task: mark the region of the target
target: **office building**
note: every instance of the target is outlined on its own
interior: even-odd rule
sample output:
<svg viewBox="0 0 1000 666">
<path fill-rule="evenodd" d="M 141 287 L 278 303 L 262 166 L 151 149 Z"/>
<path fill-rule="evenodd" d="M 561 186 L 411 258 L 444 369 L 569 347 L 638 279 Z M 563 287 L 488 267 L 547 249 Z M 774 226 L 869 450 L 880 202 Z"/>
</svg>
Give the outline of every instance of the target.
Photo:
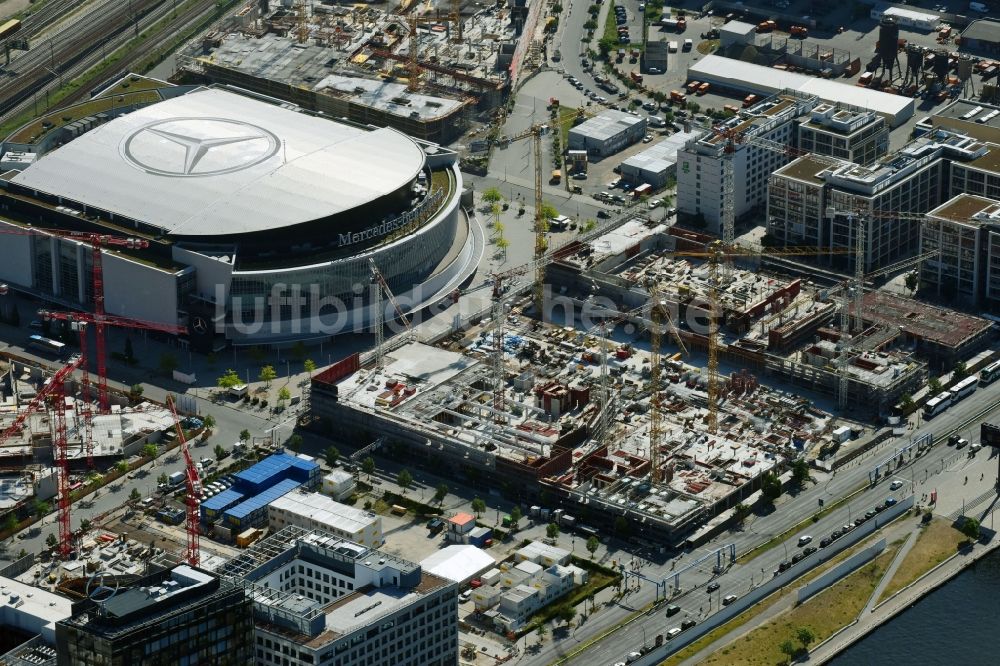
<svg viewBox="0 0 1000 666">
<path fill-rule="evenodd" d="M 586 150 L 589 156 L 604 157 L 615 153 L 639 141 L 645 136 L 647 125 L 647 118 L 626 112 L 614 110 L 605 110 L 598 115 L 570 129 L 568 136 L 568 150 Z"/>
<path fill-rule="evenodd" d="M 704 220 L 705 226 L 714 233 L 721 233 L 722 185 L 722 172 L 724 159 L 732 159 L 734 194 L 734 214 L 736 219 L 766 204 L 768 176 L 788 161 L 787 153 L 744 141 L 737 143 L 731 158 L 726 157 L 724 151 L 726 140 L 717 133 L 708 133 L 697 138 L 690 139 L 677 153 L 677 206 L 679 213 L 699 221 Z M 816 98 L 791 94 L 780 94 L 754 105 L 724 123 L 725 128 L 740 133 L 746 137 L 757 137 L 785 146 L 791 144 L 795 136 L 795 119 L 815 106 Z"/>
<path fill-rule="evenodd" d="M 321 494 L 297 490 L 288 493 L 270 503 L 267 510 L 269 526 L 272 532 L 276 532 L 291 524 L 309 530 L 321 530 L 370 548 L 377 548 L 383 544 L 381 517 L 375 513 L 343 504 Z"/>
<path fill-rule="evenodd" d="M 56 640 L 59 666 L 173 666 L 182 664 L 224 666 L 242 666 L 253 662 L 253 625 L 250 599 L 241 585 L 186 565 L 180 565 L 145 577 L 131 587 L 101 596 L 100 603 L 89 599 L 74 605 L 73 615 L 56 624 Z"/>
<path fill-rule="evenodd" d="M 458 661 L 457 624 L 457 584 L 422 570 L 421 565 L 318 531 L 289 526 L 257 543 L 219 568 L 223 577 L 244 582 L 253 598 L 254 636 L 251 642 L 256 663 L 265 666 L 455 666 Z"/>
<path fill-rule="evenodd" d="M 962 193 L 929 212 L 921 231 L 920 253 L 938 251 L 939 256 L 924 260 L 921 265 L 920 280 L 921 289 L 950 303 L 970 307 L 981 305 L 983 300 L 996 301 L 1000 295 L 1000 257 L 997 253 L 997 235 L 1000 230 L 1000 201 Z M 995 303 L 987 303 L 987 307 L 994 310 Z"/>
<path fill-rule="evenodd" d="M 821 103 L 809 112 L 809 117 L 799 122 L 797 146 L 801 152 L 812 153 L 834 157 L 867 166 L 887 153 L 889 144 L 889 128 L 884 119 L 873 112 L 837 104 Z"/>
<path fill-rule="evenodd" d="M 767 232 L 780 245 L 816 245 L 829 248 L 854 249 L 859 217 L 864 221 L 865 271 L 879 268 L 913 255 L 920 245 L 920 224 L 898 214 L 921 214 L 936 207 L 945 199 L 949 189 L 947 174 L 951 173 L 951 193 L 961 192 L 971 184 L 981 182 L 986 186 L 992 163 L 1000 153 L 987 144 L 970 137 L 941 129 L 937 129 L 915 140 L 896 153 L 869 166 L 862 166 L 845 161 L 810 155 L 798 159 L 774 173 L 769 182 Z M 853 271 L 853 255 L 843 255 L 839 258 L 831 256 L 833 262 Z"/>
</svg>

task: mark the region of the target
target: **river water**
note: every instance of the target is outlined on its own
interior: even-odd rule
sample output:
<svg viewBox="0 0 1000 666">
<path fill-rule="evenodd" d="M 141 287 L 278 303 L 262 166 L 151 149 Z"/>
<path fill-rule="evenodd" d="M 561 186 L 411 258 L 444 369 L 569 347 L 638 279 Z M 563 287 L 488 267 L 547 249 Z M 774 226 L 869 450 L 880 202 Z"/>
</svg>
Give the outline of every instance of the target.
<svg viewBox="0 0 1000 666">
<path fill-rule="evenodd" d="M 1000 664 L 996 641 L 997 619 L 1000 615 L 1000 550 L 996 550 L 924 598 L 830 662 L 834 666 L 867 666 L 885 664 L 905 664 L 909 666 L 974 666 Z"/>
</svg>

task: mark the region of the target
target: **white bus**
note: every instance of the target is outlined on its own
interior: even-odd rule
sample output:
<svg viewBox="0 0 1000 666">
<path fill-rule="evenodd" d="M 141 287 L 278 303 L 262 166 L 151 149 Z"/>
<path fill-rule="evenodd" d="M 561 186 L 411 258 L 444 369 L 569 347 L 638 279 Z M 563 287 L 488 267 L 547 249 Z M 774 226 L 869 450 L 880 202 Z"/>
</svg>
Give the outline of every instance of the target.
<svg viewBox="0 0 1000 666">
<path fill-rule="evenodd" d="M 29 337 L 28 347 L 35 350 L 49 353 L 61 358 L 65 352 L 66 344 L 36 334 Z"/>
<path fill-rule="evenodd" d="M 1000 376 L 1000 361 L 996 361 L 980 371 L 980 383 L 983 385 L 987 385 L 991 383 Z"/>
<path fill-rule="evenodd" d="M 952 403 L 956 403 L 971 394 L 976 390 L 978 382 L 978 378 L 974 376 L 970 376 L 963 379 L 949 389 L 952 397 Z"/>
<path fill-rule="evenodd" d="M 952 404 L 952 397 L 950 392 L 945 391 L 927 401 L 924 406 L 924 418 L 931 418 L 944 411 Z"/>
</svg>

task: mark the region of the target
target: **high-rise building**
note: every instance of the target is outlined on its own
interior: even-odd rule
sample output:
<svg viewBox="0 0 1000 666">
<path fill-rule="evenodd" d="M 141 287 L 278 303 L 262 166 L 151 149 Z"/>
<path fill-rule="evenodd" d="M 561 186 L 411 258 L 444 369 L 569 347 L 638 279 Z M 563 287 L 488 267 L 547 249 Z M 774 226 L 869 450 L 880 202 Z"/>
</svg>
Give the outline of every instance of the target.
<svg viewBox="0 0 1000 666">
<path fill-rule="evenodd" d="M 974 195 L 960 194 L 928 213 L 926 221 L 922 226 L 920 249 L 922 253 L 937 250 L 940 256 L 922 261 L 920 276 L 921 287 L 949 302 L 970 307 L 980 305 L 984 299 L 991 301 L 988 305 L 992 310 L 1000 298 L 1000 210 L 1000 201 Z"/>
<path fill-rule="evenodd" d="M 253 625 L 250 600 L 242 586 L 188 565 L 180 565 L 143 578 L 130 588 L 113 592 L 115 585 L 91 586 L 91 596 L 99 601 L 88 599 L 76 605 L 72 616 L 57 623 L 55 632 L 59 666 L 208 665 L 233 666 L 253 663 Z"/>
<path fill-rule="evenodd" d="M 726 121 L 720 129 L 730 130 L 741 137 L 731 157 L 733 170 L 734 198 L 734 214 L 737 219 L 754 209 L 766 204 L 768 176 L 789 161 L 787 154 L 746 142 L 747 137 L 757 137 L 790 146 L 795 137 L 795 119 L 816 105 L 816 97 L 787 93 L 782 93 L 752 106 Z M 696 218 L 703 217 L 707 229 L 715 233 L 721 233 L 722 194 L 722 173 L 725 155 L 726 140 L 719 133 L 708 133 L 697 138 L 692 138 L 677 153 L 677 205 L 679 213 Z"/>
<path fill-rule="evenodd" d="M 807 118 L 799 122 L 797 146 L 800 151 L 834 157 L 863 165 L 870 164 L 886 154 L 889 146 L 889 128 L 883 117 L 873 112 L 835 104 L 821 103 L 811 110 Z"/>
<path fill-rule="evenodd" d="M 253 645 L 255 663 L 267 666 L 366 666 L 388 664 L 395 666 L 454 666 L 458 661 L 457 622 L 457 583 L 423 571 L 420 565 L 320 531 L 289 526 L 262 540 L 220 568 L 221 576 L 245 583 L 252 593 L 255 623 Z"/>
</svg>

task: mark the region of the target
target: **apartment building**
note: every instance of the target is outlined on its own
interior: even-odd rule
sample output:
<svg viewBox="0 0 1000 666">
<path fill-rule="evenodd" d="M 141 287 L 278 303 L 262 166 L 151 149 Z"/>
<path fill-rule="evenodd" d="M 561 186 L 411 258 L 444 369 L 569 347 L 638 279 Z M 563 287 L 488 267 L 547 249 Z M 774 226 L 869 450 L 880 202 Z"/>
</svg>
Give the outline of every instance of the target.
<svg viewBox="0 0 1000 666">
<path fill-rule="evenodd" d="M 873 112 L 837 104 L 821 103 L 811 110 L 807 118 L 798 123 L 797 146 L 800 152 L 830 156 L 863 165 L 870 165 L 888 152 L 890 130 L 884 118 Z"/>
<path fill-rule="evenodd" d="M 921 235 L 920 252 L 938 251 L 940 256 L 922 261 L 920 277 L 921 288 L 949 302 L 968 307 L 980 306 L 984 300 L 995 301 L 986 305 L 992 308 L 1000 297 L 1000 201 L 970 194 L 960 194 L 928 213 Z"/>
<path fill-rule="evenodd" d="M 244 583 L 253 599 L 254 631 L 253 646 L 255 663 L 264 666 L 369 666 L 373 664 L 392 664 L 396 666 L 454 666 L 458 663 L 457 620 L 457 583 L 423 571 L 420 565 L 321 531 L 289 526 L 258 542 L 220 568 L 221 576 Z"/>
<path fill-rule="evenodd" d="M 789 161 L 787 152 L 774 150 L 746 141 L 750 137 L 757 137 L 785 146 L 795 141 L 796 131 L 795 119 L 813 108 L 817 101 L 815 97 L 791 93 L 782 93 L 750 107 L 724 123 L 720 128 L 736 133 L 742 139 L 735 144 L 732 160 L 734 192 L 734 216 L 738 219 L 755 209 L 766 205 L 768 176 Z M 677 153 L 677 206 L 680 213 L 698 220 L 704 219 L 706 229 L 721 234 L 722 192 L 722 172 L 727 141 L 716 131 L 690 140 Z"/>
</svg>

